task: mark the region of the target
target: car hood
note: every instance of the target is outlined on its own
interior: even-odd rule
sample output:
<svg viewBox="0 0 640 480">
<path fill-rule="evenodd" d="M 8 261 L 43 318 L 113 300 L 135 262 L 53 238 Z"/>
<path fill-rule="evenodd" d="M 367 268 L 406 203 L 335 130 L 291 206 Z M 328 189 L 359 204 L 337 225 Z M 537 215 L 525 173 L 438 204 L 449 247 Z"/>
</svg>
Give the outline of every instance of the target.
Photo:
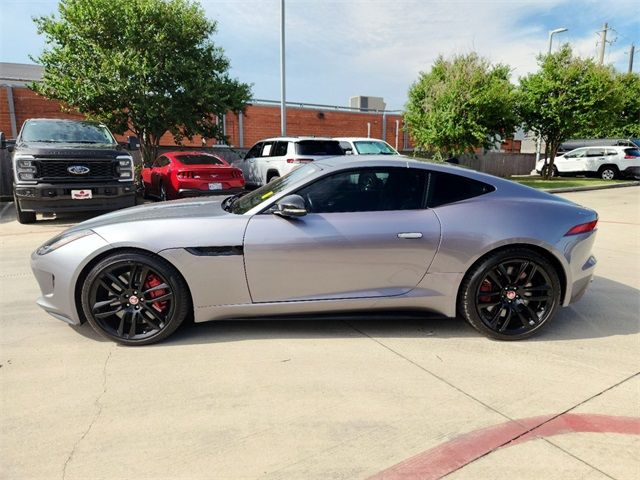
<svg viewBox="0 0 640 480">
<path fill-rule="evenodd" d="M 23 142 L 15 145 L 15 154 L 28 155 L 32 155 L 37 158 L 41 157 L 46 158 L 80 158 L 84 159 L 99 158 L 114 158 L 120 155 L 131 155 L 128 151 L 112 144 L 89 144 L 67 143 Z"/>
<path fill-rule="evenodd" d="M 221 204 L 223 199 L 211 198 L 201 198 L 199 199 L 186 199 L 143 205 L 119 210 L 96 217 L 78 224 L 68 231 L 88 229 L 95 229 L 106 226 L 127 223 L 138 223 L 150 220 L 160 220 L 206 218 L 229 216 L 237 216 L 223 210 Z"/>
</svg>

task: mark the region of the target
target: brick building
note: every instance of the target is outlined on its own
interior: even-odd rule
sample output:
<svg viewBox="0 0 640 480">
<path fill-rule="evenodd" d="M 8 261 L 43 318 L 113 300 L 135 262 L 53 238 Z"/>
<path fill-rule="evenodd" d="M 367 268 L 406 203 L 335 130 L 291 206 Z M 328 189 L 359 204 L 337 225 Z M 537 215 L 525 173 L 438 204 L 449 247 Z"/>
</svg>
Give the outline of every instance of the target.
<svg viewBox="0 0 640 480">
<path fill-rule="evenodd" d="M 399 150 L 406 150 L 411 147 L 409 138 L 404 129 L 404 122 L 400 111 L 373 111 L 349 107 L 303 103 L 287 103 L 287 135 L 344 136 L 356 136 L 382 138 Z M 79 113 L 63 112 L 60 103 L 41 97 L 26 87 L 28 83 L 41 79 L 42 67 L 35 65 L 0 63 L 0 131 L 4 131 L 7 138 L 14 138 L 25 120 L 36 117 L 63 118 L 84 118 Z M 220 119 L 230 145 L 243 148 L 247 148 L 263 138 L 280 135 L 280 102 L 264 100 L 255 100 L 240 114 L 229 113 Z M 195 146 L 203 144 L 201 137 L 195 137 L 190 141 L 185 138 L 184 145 Z M 174 145 L 171 135 L 167 133 L 161 140 L 161 145 Z M 126 135 L 117 136 L 120 141 L 126 141 Z M 206 144 L 210 145 L 214 142 L 207 139 Z"/>
</svg>

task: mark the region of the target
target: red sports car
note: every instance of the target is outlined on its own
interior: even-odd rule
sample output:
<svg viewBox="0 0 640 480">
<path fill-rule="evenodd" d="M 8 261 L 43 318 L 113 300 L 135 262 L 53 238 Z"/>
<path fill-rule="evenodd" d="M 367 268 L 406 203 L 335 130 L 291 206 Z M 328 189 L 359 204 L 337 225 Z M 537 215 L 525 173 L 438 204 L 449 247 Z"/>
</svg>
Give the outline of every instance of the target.
<svg viewBox="0 0 640 480">
<path fill-rule="evenodd" d="M 201 195 L 226 194 L 238 193 L 244 189 L 245 181 L 241 170 L 230 165 L 221 157 L 210 153 L 195 151 L 177 151 L 161 154 L 150 167 L 143 168 L 141 174 L 144 185 L 145 196 L 150 196 L 165 200 Z"/>
</svg>

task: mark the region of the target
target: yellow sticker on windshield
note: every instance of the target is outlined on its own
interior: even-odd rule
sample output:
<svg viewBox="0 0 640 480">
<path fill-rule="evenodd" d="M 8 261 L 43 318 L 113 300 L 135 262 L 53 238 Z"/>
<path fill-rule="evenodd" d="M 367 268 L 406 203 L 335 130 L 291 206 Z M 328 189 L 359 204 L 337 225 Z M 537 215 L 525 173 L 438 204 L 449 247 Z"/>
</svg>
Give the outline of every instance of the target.
<svg viewBox="0 0 640 480">
<path fill-rule="evenodd" d="M 274 194 L 274 192 L 272 191 L 270 191 L 266 193 L 261 196 L 261 200 L 262 198 L 263 200 L 267 198 L 268 198 Z"/>
</svg>

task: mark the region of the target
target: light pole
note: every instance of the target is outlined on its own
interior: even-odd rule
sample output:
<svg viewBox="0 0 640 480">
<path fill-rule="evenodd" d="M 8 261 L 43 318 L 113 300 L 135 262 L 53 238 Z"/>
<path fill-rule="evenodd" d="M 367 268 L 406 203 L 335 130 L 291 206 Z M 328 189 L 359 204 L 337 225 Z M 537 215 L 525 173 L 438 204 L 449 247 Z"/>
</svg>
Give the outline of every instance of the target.
<svg viewBox="0 0 640 480">
<path fill-rule="evenodd" d="M 565 32 L 569 29 L 565 28 L 559 28 L 549 32 L 548 55 L 549 54 L 551 54 L 552 46 L 553 35 L 560 33 Z"/>
<path fill-rule="evenodd" d="M 280 48 L 281 90 L 281 136 L 286 136 L 286 99 L 285 76 L 285 0 L 281 0 L 280 44 Z"/>
<path fill-rule="evenodd" d="M 553 35 L 560 33 L 565 32 L 569 29 L 563 27 L 549 31 L 548 44 L 548 55 L 551 54 L 552 48 Z M 536 144 L 536 164 L 540 160 L 541 146 L 541 139 L 539 135 Z"/>
</svg>

